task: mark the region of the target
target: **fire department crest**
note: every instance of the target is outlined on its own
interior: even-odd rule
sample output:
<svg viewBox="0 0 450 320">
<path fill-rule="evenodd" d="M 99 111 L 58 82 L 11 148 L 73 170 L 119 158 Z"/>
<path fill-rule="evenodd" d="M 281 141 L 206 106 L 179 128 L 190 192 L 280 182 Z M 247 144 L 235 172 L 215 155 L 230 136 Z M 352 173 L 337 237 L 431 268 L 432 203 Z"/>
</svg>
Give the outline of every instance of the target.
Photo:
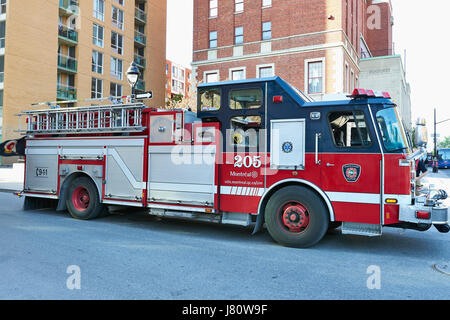
<svg viewBox="0 0 450 320">
<path fill-rule="evenodd" d="M 343 169 L 343 174 L 347 182 L 355 182 L 359 179 L 361 171 L 361 167 L 360 165 L 352 164 L 347 164 L 342 167 Z"/>
</svg>

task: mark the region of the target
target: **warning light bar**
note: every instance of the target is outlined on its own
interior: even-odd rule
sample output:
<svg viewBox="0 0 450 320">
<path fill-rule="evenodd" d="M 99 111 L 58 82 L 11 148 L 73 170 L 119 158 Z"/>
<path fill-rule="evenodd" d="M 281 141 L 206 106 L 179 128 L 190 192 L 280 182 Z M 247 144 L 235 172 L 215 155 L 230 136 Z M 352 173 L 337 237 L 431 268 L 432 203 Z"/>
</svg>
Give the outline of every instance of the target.
<svg viewBox="0 0 450 320">
<path fill-rule="evenodd" d="M 390 93 L 386 92 L 382 92 L 364 89 L 358 88 L 357 87 L 349 97 L 353 99 L 375 98 L 382 98 L 391 99 Z"/>
</svg>

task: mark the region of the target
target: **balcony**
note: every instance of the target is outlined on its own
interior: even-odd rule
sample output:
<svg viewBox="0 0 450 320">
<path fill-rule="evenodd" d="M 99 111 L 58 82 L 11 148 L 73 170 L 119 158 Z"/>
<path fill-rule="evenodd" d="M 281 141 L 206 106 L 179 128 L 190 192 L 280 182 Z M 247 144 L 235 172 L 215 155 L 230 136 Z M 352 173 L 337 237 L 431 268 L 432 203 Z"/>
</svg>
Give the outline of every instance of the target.
<svg viewBox="0 0 450 320">
<path fill-rule="evenodd" d="M 146 59 L 143 57 L 139 55 L 135 54 L 134 59 L 134 60 L 138 67 L 140 67 L 144 69 L 145 69 L 146 65 Z"/>
<path fill-rule="evenodd" d="M 78 33 L 76 30 L 68 28 L 69 27 L 60 24 L 58 28 L 58 37 L 61 43 L 69 45 L 73 45 L 78 43 Z"/>
<path fill-rule="evenodd" d="M 146 92 L 145 91 L 145 81 L 140 79 L 139 79 L 137 83 L 136 82 L 135 90 L 140 91 Z"/>
<path fill-rule="evenodd" d="M 76 14 L 76 16 L 79 12 L 79 5 L 78 1 L 72 0 L 59 0 L 59 9 L 60 15 L 65 16 L 70 16 Z"/>
<path fill-rule="evenodd" d="M 139 47 L 145 47 L 146 45 L 146 36 L 142 33 L 138 31 L 135 31 L 135 35 L 134 38 L 135 44 Z"/>
<path fill-rule="evenodd" d="M 57 99 L 60 100 L 76 100 L 77 95 L 77 91 L 76 88 L 62 85 L 58 83 L 57 88 Z"/>
<path fill-rule="evenodd" d="M 66 73 L 73 74 L 77 72 L 77 61 L 75 58 L 63 55 L 59 55 L 58 58 L 58 69 Z"/>
<path fill-rule="evenodd" d="M 138 8 L 135 8 L 135 18 L 136 24 L 138 24 L 145 25 L 147 22 L 147 14 L 142 10 Z"/>
</svg>

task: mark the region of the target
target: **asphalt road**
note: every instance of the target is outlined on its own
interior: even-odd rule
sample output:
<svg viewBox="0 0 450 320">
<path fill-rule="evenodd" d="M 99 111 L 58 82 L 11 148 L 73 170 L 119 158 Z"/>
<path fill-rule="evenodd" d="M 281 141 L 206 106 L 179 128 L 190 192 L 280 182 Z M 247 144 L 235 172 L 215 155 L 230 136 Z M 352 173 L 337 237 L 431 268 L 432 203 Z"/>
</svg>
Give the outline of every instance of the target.
<svg viewBox="0 0 450 320">
<path fill-rule="evenodd" d="M 339 230 L 329 234 L 315 247 L 307 249 L 295 249 L 283 247 L 273 242 L 266 231 L 252 237 L 249 229 L 231 226 L 222 226 L 173 220 L 158 220 L 141 212 L 119 212 L 102 219 L 90 221 L 81 221 L 70 218 L 68 214 L 50 210 L 22 211 L 23 200 L 11 194 L 0 193 L 0 201 L 3 205 L 0 211 L 0 299 L 228 299 L 438 299 L 450 299 L 450 276 L 435 270 L 432 266 L 439 263 L 450 263 L 450 234 L 440 234 L 435 228 L 422 232 L 384 228 L 382 237 L 370 238 L 340 234 Z M 439 175 L 450 174 L 450 170 Z"/>
</svg>

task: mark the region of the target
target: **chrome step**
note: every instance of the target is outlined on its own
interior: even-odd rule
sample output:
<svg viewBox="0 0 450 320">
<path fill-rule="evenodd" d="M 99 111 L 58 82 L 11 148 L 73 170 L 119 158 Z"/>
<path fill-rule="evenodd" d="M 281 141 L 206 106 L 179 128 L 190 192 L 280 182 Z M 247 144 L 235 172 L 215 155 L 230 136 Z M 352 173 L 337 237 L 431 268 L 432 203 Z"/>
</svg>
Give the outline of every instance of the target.
<svg viewBox="0 0 450 320">
<path fill-rule="evenodd" d="M 351 222 L 344 222 L 343 221 L 341 231 L 342 229 L 342 234 L 362 235 L 363 236 L 381 236 L 382 234 L 382 226 L 378 224 L 355 223 Z"/>
</svg>

